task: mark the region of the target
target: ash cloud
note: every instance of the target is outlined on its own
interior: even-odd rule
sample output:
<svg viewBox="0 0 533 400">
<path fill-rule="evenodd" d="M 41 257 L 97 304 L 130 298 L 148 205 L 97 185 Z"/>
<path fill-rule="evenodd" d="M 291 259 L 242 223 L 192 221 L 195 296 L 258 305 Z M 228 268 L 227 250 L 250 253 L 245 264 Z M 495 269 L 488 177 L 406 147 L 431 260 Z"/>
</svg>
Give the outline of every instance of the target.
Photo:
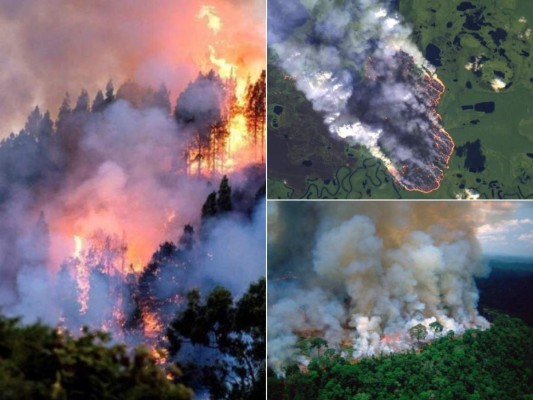
<svg viewBox="0 0 533 400">
<path fill-rule="evenodd" d="M 276 55 L 276 62 L 295 79 L 296 85 L 312 103 L 315 110 L 323 115 L 325 122 L 333 136 L 367 147 L 373 156 L 381 160 L 398 182 L 409 190 L 430 191 L 437 188 L 453 148 L 453 143 L 442 127 L 436 113 L 436 105 L 444 87 L 432 77 L 435 69 L 424 58 L 410 38 L 411 32 L 389 2 L 361 0 L 340 4 L 323 1 L 301 1 L 293 0 L 284 6 L 290 11 L 287 17 L 280 16 L 277 5 L 269 6 L 269 20 L 278 21 L 268 30 L 273 39 L 268 44 Z"/>
<path fill-rule="evenodd" d="M 476 232 L 483 222 L 507 212 L 507 205 L 433 202 L 429 204 L 420 202 L 398 203 L 393 202 L 359 203 L 272 204 L 268 210 L 269 338 L 268 346 L 270 366 L 280 371 L 291 362 L 298 361 L 296 344 L 300 337 L 324 337 L 330 346 L 342 350 L 347 357 L 356 358 L 409 349 L 414 345 L 408 330 L 419 323 L 427 326 L 437 320 L 444 328 L 444 333 L 451 330 L 458 334 L 471 327 L 488 328 L 488 323 L 477 311 L 478 292 L 473 278 L 488 274 L 487 266 L 483 263 Z M 430 338 L 437 334 L 428 329 Z"/>
</svg>

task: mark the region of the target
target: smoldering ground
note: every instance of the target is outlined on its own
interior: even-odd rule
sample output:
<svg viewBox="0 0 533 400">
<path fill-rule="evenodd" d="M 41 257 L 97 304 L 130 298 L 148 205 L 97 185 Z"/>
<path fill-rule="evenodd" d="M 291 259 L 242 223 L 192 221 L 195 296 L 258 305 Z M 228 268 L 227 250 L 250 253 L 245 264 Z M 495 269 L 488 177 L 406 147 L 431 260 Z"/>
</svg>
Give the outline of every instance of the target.
<svg viewBox="0 0 533 400">
<path fill-rule="evenodd" d="M 427 326 L 436 320 L 448 331 L 459 333 L 470 327 L 487 327 L 488 323 L 477 311 L 478 292 L 473 278 L 488 274 L 487 267 L 483 264 L 476 231 L 484 222 L 509 212 L 509 205 L 433 202 L 411 202 L 407 203 L 385 202 L 370 202 L 301 203 L 270 204 L 268 212 L 268 272 L 269 276 L 268 339 L 269 364 L 279 371 L 297 356 L 296 344 L 300 337 L 320 336 L 326 339 L 330 347 L 343 349 L 345 356 L 356 358 L 409 349 L 413 343 L 408 330 L 419 323 Z"/>
</svg>

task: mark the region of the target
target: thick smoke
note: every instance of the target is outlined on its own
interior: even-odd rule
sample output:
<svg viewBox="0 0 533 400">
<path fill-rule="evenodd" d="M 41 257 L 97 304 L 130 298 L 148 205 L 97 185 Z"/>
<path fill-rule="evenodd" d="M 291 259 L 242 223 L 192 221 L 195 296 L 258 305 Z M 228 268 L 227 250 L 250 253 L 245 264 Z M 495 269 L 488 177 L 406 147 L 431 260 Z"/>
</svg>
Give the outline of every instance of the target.
<svg viewBox="0 0 533 400">
<path fill-rule="evenodd" d="M 486 219 L 490 205 L 415 202 L 341 203 L 272 204 L 269 208 L 268 270 L 269 274 L 268 348 L 270 365 L 278 369 L 295 359 L 298 338 L 319 336 L 326 339 L 330 347 L 342 348 L 346 356 L 355 358 L 410 349 L 414 344 L 408 330 L 419 323 L 428 328 L 430 338 L 438 334 L 429 329 L 429 324 L 437 320 L 444 328 L 443 334 L 451 330 L 458 334 L 471 327 L 487 328 L 488 322 L 477 311 L 478 293 L 474 279 L 488 272 L 481 260 L 481 252 L 475 231 Z"/>
<path fill-rule="evenodd" d="M 112 97 L 100 111 L 74 108 L 57 120 L 57 129 L 49 132 L 47 121 L 36 109 L 32 114 L 38 122 L 34 131 L 31 115 L 25 130 L 1 143 L 0 162 L 3 167 L 0 176 L 0 259 L 0 306 L 4 314 L 21 317 L 24 322 L 41 321 L 76 331 L 83 325 L 111 330 L 116 338 L 135 343 L 149 339 L 156 345 L 162 337 L 166 325 L 173 317 L 185 293 L 193 287 L 208 291 L 216 285 L 225 285 L 237 296 L 243 293 L 251 282 L 264 274 L 264 199 L 255 193 L 264 185 L 264 166 L 253 164 L 253 160 L 228 174 L 233 193 L 234 211 L 205 220 L 201 215 L 202 205 L 210 193 L 218 190 L 222 174 L 214 171 L 210 176 L 191 174 L 184 156 L 192 139 L 192 132 L 201 128 L 185 121 L 177 121 L 164 106 L 135 107 L 129 100 Z M 211 97 L 187 97 L 188 108 L 221 115 L 225 99 L 219 99 L 218 108 Z M 176 261 L 167 268 L 165 259 L 151 256 L 165 240 L 179 245 L 168 254 Z M 143 287 L 141 280 L 148 262 L 158 264 L 152 281 Z M 220 88 L 220 78 L 212 77 L 213 91 Z M 207 84 L 200 76 L 198 81 L 205 90 Z M 188 223 L 191 231 L 183 230 Z"/>
<path fill-rule="evenodd" d="M 158 87 L 163 81 L 175 96 L 196 76 L 199 66 L 205 71 L 214 66 L 209 61 L 209 46 L 214 46 L 219 56 L 223 55 L 227 62 L 238 66 L 240 76 L 257 76 L 264 67 L 265 26 L 264 21 L 265 0 L 246 1 L 216 0 L 208 2 L 209 8 L 201 0 L 168 0 L 88 1 L 52 0 L 44 2 L 39 0 L 1 0 L 0 6 L 0 87 L 4 101 L 0 102 L 0 138 L 8 135 L 10 130 L 17 131 L 28 112 L 36 105 L 45 105 L 55 115 L 66 91 L 77 95 L 83 86 L 93 94 L 110 79 L 119 83 L 132 79 L 142 84 Z M 220 18 L 220 29 L 214 30 L 209 22 L 213 18 Z"/>
<path fill-rule="evenodd" d="M 352 143 L 366 146 L 373 155 L 381 160 L 399 183 L 409 190 L 431 191 L 437 188 L 453 148 L 453 142 L 441 126 L 436 111 L 438 100 L 444 88 L 440 82 L 430 76 L 434 70 L 410 39 L 411 31 L 386 1 L 360 0 L 340 3 L 327 1 L 304 1 L 292 0 L 282 7 L 288 12 L 286 16 L 280 15 L 277 2 L 269 3 L 269 21 L 277 21 L 269 27 L 269 44 L 276 55 L 276 60 L 283 69 L 295 79 L 296 85 L 312 103 L 315 110 L 321 113 L 331 133 Z"/>
</svg>

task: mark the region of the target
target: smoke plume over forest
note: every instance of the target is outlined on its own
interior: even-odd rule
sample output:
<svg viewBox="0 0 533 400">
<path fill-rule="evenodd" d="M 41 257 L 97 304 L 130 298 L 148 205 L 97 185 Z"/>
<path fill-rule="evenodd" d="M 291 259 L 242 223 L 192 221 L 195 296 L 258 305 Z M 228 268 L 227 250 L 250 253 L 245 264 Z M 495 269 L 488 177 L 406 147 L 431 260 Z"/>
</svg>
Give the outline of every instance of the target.
<svg viewBox="0 0 533 400">
<path fill-rule="evenodd" d="M 20 317 L 25 324 L 39 321 L 76 333 L 84 326 L 111 332 L 116 340 L 165 348 L 166 330 L 178 311 L 186 306 L 186 292 L 196 287 L 204 294 L 220 284 L 238 298 L 264 273 L 265 207 L 264 147 L 266 86 L 264 68 L 264 1 L 243 2 L 220 0 L 205 4 L 196 1 L 114 2 L 72 2 L 60 0 L 45 2 L 28 1 L 3 1 L 0 5 L 0 51 L 11 56 L 0 60 L 1 119 L 0 168 L 0 307 L 3 314 Z"/>
<path fill-rule="evenodd" d="M 374 157 L 381 160 L 392 176 L 406 189 L 427 192 L 437 189 L 454 147 L 452 140 L 442 127 L 436 108 L 444 87 L 435 75 L 435 68 L 427 62 L 410 38 L 411 30 L 402 20 L 392 1 L 377 1 L 360 0 L 341 3 L 322 1 L 306 1 L 292 0 L 288 2 L 269 1 L 269 46 L 273 54 L 272 58 L 294 81 L 297 89 L 303 92 L 315 110 L 321 114 L 332 135 L 353 145 L 364 145 Z"/>
<path fill-rule="evenodd" d="M 277 370 L 295 361 L 306 362 L 297 352 L 298 341 L 302 338 L 324 337 L 330 347 L 338 348 L 350 359 L 410 349 L 416 343 L 412 328 L 420 324 L 426 329 L 430 338 L 452 331 L 458 334 L 471 327 L 488 328 L 488 322 L 477 312 L 478 292 L 474 279 L 489 273 L 482 260 L 476 232 L 486 221 L 508 214 L 509 205 L 433 202 L 429 203 L 361 202 L 269 204 L 268 216 L 269 330 L 269 365 Z"/>
</svg>

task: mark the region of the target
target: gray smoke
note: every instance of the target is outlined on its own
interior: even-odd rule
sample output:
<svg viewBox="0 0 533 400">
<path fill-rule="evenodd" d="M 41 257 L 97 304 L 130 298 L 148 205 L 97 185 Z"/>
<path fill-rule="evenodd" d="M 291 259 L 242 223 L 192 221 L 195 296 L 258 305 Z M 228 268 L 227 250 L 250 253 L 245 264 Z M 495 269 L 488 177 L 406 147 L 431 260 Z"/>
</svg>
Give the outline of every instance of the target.
<svg viewBox="0 0 533 400">
<path fill-rule="evenodd" d="M 50 145 L 53 158 L 61 161 L 62 169 L 50 168 L 33 182 L 4 173 L 0 188 L 0 305 L 3 314 L 21 317 L 26 324 L 40 320 L 51 325 L 61 324 L 74 330 L 84 325 L 111 330 L 119 340 L 123 336 L 122 327 L 124 320 L 117 319 L 116 310 L 121 310 L 125 319 L 132 310 L 132 285 L 161 243 L 168 241 L 179 242 L 185 224 L 191 224 L 196 230 L 196 245 L 190 252 L 195 268 L 184 272 L 179 286 L 174 279 L 156 287 L 160 295 L 173 301 L 194 286 L 207 290 L 218 284 L 226 286 L 237 295 L 243 293 L 251 282 L 264 274 L 264 203 L 246 205 L 255 211 L 250 218 L 232 212 L 203 225 L 201 221 L 201 208 L 208 194 L 217 189 L 222 176 L 219 172 L 207 177 L 188 174 L 183 154 L 189 143 L 191 129 L 181 126 L 161 108 L 135 108 L 127 100 L 116 100 L 100 112 L 81 112 L 72 114 L 71 128 L 64 137 L 54 136 L 54 140 L 66 143 Z M 264 172 L 250 174 L 254 168 L 262 171 L 262 167 L 244 167 L 229 174 L 230 186 L 252 198 L 264 181 Z M 11 150 L 15 157 L 11 168 L 14 172 L 39 171 L 43 157 L 24 157 L 25 150 L 33 148 L 33 141 L 23 131 L 20 138 L 9 139 L 20 146 Z M 81 276 L 89 280 L 88 304 L 83 311 L 78 297 L 83 290 L 79 280 Z M 213 99 L 197 98 L 195 103 L 199 109 L 211 107 Z M 76 255 L 75 235 L 82 239 L 81 253 Z"/>
<path fill-rule="evenodd" d="M 374 157 L 380 159 L 399 183 L 409 190 L 429 191 L 437 188 L 454 145 L 443 130 L 435 113 L 435 103 L 443 88 L 438 82 L 429 77 L 434 70 L 410 39 L 411 31 L 386 1 L 359 0 L 339 3 L 327 1 L 304 1 L 292 0 L 282 7 L 288 10 L 287 16 L 280 15 L 277 5 L 269 6 L 269 20 L 277 20 L 268 33 L 274 39 L 268 43 L 276 55 L 275 59 L 280 66 L 295 79 L 296 87 L 304 93 L 316 111 L 322 114 L 325 122 L 334 137 L 344 139 L 351 143 L 364 145 Z"/>
<path fill-rule="evenodd" d="M 93 94 L 111 78 L 117 83 L 132 79 L 142 84 L 158 87 L 163 81 L 175 96 L 196 76 L 200 65 L 204 71 L 213 66 L 205 61 L 209 56 L 209 46 L 213 45 L 228 62 L 240 65 L 242 76 L 259 74 L 264 67 L 264 0 L 241 1 L 227 0 L 213 0 L 207 3 L 222 20 L 221 32 L 215 33 L 209 29 L 206 18 L 198 14 L 205 3 L 199 0 L 166 0 L 90 1 L 50 0 L 45 2 L 38 0 L 1 0 L 0 5 L 0 84 L 3 99 L 0 103 L 0 137 L 4 137 L 12 130 L 17 132 L 30 109 L 37 105 L 44 105 L 55 116 L 66 91 L 77 94 L 83 86 Z"/>
<path fill-rule="evenodd" d="M 427 327 L 436 320 L 448 331 L 459 333 L 470 327 L 487 327 L 488 323 L 477 311 L 478 292 L 473 278 L 487 274 L 487 267 L 481 262 L 481 252 L 475 231 L 487 217 L 489 210 L 498 206 L 460 203 L 433 202 L 429 204 L 420 202 L 401 203 L 389 202 L 335 203 L 311 204 L 276 203 L 269 206 L 268 272 L 269 276 L 268 345 L 269 365 L 279 370 L 289 362 L 298 359 L 296 344 L 299 338 L 318 336 L 326 339 L 330 347 L 342 349 L 347 357 L 356 358 L 409 349 L 414 345 L 408 330 L 419 323 Z M 428 329 L 430 338 L 437 334 Z"/>
</svg>

